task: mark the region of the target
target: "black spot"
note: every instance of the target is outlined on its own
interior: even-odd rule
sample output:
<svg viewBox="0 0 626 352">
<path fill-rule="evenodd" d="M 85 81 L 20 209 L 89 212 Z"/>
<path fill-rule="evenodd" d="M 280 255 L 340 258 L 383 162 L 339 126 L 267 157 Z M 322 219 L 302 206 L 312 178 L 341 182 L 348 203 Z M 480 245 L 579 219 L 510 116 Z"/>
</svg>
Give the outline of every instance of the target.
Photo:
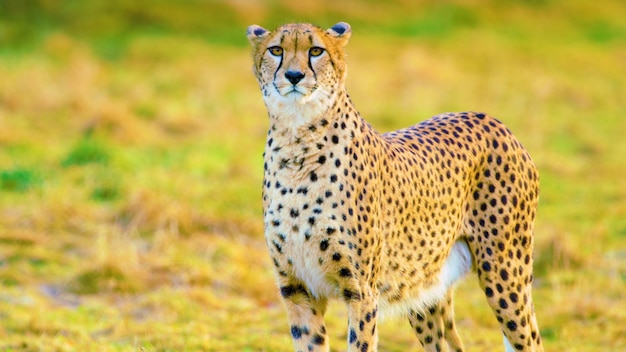
<svg viewBox="0 0 626 352">
<path fill-rule="evenodd" d="M 512 293 L 509 295 L 510 301 L 514 303 L 518 302 L 518 295 L 516 293 Z"/>
<path fill-rule="evenodd" d="M 490 287 L 486 287 L 485 292 L 486 296 L 489 297 L 493 297 L 494 293 L 492 289 Z"/>
<path fill-rule="evenodd" d="M 320 164 L 324 164 L 326 160 L 326 156 L 322 155 L 318 158 L 318 163 Z"/>
<path fill-rule="evenodd" d="M 300 339 L 302 335 L 302 329 L 301 329 L 297 326 L 293 325 L 291 328 L 291 334 L 294 339 Z"/>
<path fill-rule="evenodd" d="M 290 285 L 288 286 L 284 286 L 280 288 L 282 298 L 287 298 L 292 296 L 296 294 L 302 294 L 306 296 L 308 296 L 308 294 L 304 286 L 300 285 Z"/>
<path fill-rule="evenodd" d="M 339 143 L 339 139 L 337 135 L 333 135 L 331 138 L 331 139 L 334 144 L 338 144 Z"/>
<path fill-rule="evenodd" d="M 341 270 L 340 268 L 339 275 L 342 277 L 348 278 L 352 277 L 352 272 L 347 268 L 342 268 Z"/>
<path fill-rule="evenodd" d="M 318 177 L 316 173 L 315 172 L 311 172 L 310 175 L 310 180 L 313 182 L 317 181 Z"/>
<path fill-rule="evenodd" d="M 315 334 L 312 338 L 312 343 L 318 345 L 323 345 L 325 341 L 325 338 L 322 336 L 318 334 Z"/>
<path fill-rule="evenodd" d="M 336 182 L 337 180 L 337 175 L 331 175 L 330 180 L 332 183 Z"/>
<path fill-rule="evenodd" d="M 336 229 L 331 227 L 329 227 L 326 229 L 326 233 L 329 235 L 331 235 L 335 233 L 336 231 Z"/>
<path fill-rule="evenodd" d="M 328 249 L 329 245 L 329 240 L 327 239 L 325 239 L 320 242 L 320 250 L 322 251 L 326 251 Z"/>
<path fill-rule="evenodd" d="M 348 289 L 344 289 L 342 292 L 342 294 L 345 300 L 355 300 L 360 298 L 360 296 L 358 293 Z"/>
<path fill-rule="evenodd" d="M 369 343 L 365 342 L 361 345 L 361 352 L 367 352 L 368 350 L 369 345 L 367 344 Z"/>
<path fill-rule="evenodd" d="M 298 209 L 292 208 L 290 212 L 290 216 L 293 218 L 295 218 L 299 216 L 299 211 L 297 210 Z"/>
<path fill-rule="evenodd" d="M 491 266 L 490 263 L 485 261 L 484 263 L 483 261 L 482 268 L 485 272 L 489 272 L 491 270 Z"/>
<path fill-rule="evenodd" d="M 507 324 L 506 324 L 509 329 L 509 330 L 514 331 L 516 331 L 517 327 L 517 323 L 516 322 L 511 320 L 512 321 L 507 322 Z"/>
<path fill-rule="evenodd" d="M 356 333 L 354 329 L 350 329 L 349 339 L 349 343 L 351 344 L 355 342 L 357 338 L 357 337 Z"/>
<path fill-rule="evenodd" d="M 341 256 L 342 257 L 340 253 L 335 252 L 332 257 L 333 261 L 337 261 L 341 260 Z"/>
<path fill-rule="evenodd" d="M 503 268 L 500 272 L 500 275 L 503 280 L 506 281 L 508 280 L 508 275 L 509 275 L 507 271 L 504 269 Z"/>
<path fill-rule="evenodd" d="M 504 309 L 508 308 L 508 304 L 505 299 L 501 298 L 499 301 L 499 304 L 500 308 Z"/>
</svg>

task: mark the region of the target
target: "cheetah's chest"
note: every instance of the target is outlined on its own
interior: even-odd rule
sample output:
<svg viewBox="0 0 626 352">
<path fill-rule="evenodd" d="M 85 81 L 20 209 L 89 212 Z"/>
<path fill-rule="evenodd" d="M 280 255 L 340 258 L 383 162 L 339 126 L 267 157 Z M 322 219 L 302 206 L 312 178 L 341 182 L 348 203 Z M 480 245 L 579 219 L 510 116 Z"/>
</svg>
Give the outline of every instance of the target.
<svg viewBox="0 0 626 352">
<path fill-rule="evenodd" d="M 288 220 L 284 226 L 275 227 L 277 231 L 268 231 L 266 235 L 272 257 L 283 268 L 287 268 L 280 275 L 293 278 L 305 284 L 314 297 L 336 297 L 338 292 L 337 284 L 330 275 L 325 253 L 334 251 L 333 245 L 328 240 L 317 235 L 315 226 L 309 226 L 301 224 L 289 224 Z M 326 222 L 328 228 L 332 228 L 330 222 Z"/>
<path fill-rule="evenodd" d="M 266 188 L 264 195 L 267 199 L 265 206 L 265 234 L 270 252 L 275 264 L 283 269 L 278 275 L 302 282 L 314 297 L 336 297 L 338 292 L 338 286 L 331 275 L 332 254 L 343 251 L 337 243 L 337 236 L 343 228 L 340 218 L 332 211 L 341 207 L 331 199 L 333 192 L 332 187 L 321 189 L 310 183 L 302 182 L 295 178 L 269 177 L 266 183 L 271 183 L 272 187 Z M 326 174 L 320 171 L 320 177 Z"/>
</svg>

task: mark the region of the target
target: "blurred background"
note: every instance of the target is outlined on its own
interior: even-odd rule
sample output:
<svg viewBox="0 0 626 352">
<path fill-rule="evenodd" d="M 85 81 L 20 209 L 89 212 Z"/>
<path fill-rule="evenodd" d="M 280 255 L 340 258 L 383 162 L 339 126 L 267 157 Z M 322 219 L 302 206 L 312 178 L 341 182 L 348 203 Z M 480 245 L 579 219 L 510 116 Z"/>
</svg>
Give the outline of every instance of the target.
<svg viewBox="0 0 626 352">
<path fill-rule="evenodd" d="M 291 351 L 287 320 L 276 289 L 263 239 L 261 202 L 262 154 L 267 126 L 266 113 L 252 69 L 245 27 L 254 23 L 270 29 L 291 21 L 309 21 L 326 28 L 341 20 L 351 23 L 353 34 L 348 49 L 348 90 L 361 115 L 382 132 L 407 126 L 444 111 L 484 110 L 506 123 L 532 154 L 541 172 L 541 201 L 537 223 L 535 259 L 535 304 L 546 351 L 614 351 L 626 349 L 626 123 L 624 117 L 626 86 L 626 2 L 619 0 L 526 0 L 386 1 L 190 0 L 184 1 L 0 0 L 0 351 Z M 469 351 L 502 350 L 502 336 L 473 275 L 457 288 L 456 309 L 460 335 Z M 386 351 L 416 350 L 419 346 L 406 321 L 393 318 L 381 325 L 380 349 Z M 346 311 L 340 303 L 332 305 L 327 318 L 333 352 L 345 349 Z"/>
</svg>

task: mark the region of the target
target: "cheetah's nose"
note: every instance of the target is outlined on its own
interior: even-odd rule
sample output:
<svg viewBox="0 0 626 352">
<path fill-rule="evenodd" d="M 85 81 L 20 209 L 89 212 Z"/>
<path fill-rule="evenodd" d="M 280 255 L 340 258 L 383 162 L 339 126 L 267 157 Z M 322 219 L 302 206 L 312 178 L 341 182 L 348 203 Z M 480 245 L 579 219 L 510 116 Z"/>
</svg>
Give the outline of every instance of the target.
<svg viewBox="0 0 626 352">
<path fill-rule="evenodd" d="M 295 85 L 305 77 L 305 74 L 299 71 L 295 71 L 289 70 L 285 72 L 285 78 L 294 85 Z"/>
</svg>

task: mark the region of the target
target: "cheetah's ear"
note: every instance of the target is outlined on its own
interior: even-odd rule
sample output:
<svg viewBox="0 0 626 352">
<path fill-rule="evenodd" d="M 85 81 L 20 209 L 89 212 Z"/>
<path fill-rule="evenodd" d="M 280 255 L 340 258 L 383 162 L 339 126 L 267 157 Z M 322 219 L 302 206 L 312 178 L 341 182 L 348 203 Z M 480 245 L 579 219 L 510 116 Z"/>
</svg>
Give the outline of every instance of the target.
<svg viewBox="0 0 626 352">
<path fill-rule="evenodd" d="M 339 22 L 326 31 L 327 34 L 336 39 L 341 46 L 345 46 L 348 42 L 351 36 L 351 27 L 348 23 L 344 22 Z"/>
<path fill-rule="evenodd" d="M 257 25 L 250 25 L 247 29 L 247 37 L 249 41 L 252 45 L 254 47 L 268 36 L 270 32 L 267 30 Z"/>
</svg>

